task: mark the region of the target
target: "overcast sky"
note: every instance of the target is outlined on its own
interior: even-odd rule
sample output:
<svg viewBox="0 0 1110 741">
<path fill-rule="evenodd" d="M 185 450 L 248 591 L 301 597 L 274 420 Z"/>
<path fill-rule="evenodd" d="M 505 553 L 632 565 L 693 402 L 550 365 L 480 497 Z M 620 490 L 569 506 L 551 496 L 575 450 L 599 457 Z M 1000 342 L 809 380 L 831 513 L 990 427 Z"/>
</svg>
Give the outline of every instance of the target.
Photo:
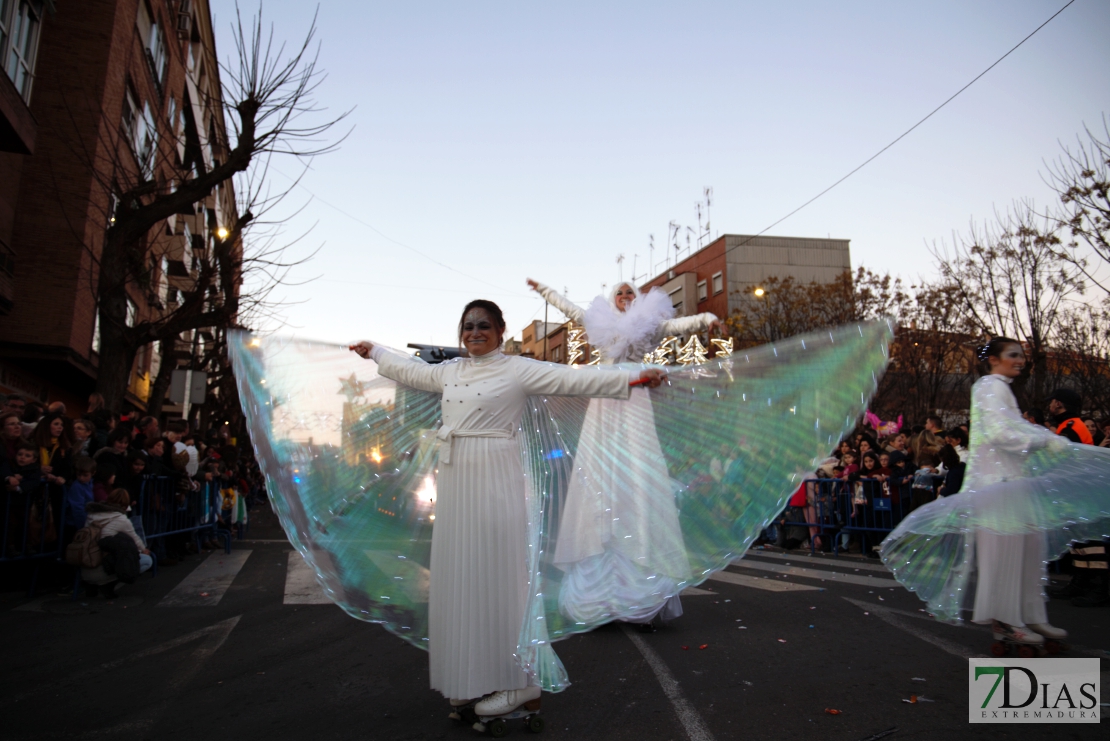
<svg viewBox="0 0 1110 741">
<path fill-rule="evenodd" d="M 319 12 L 320 66 L 328 72 L 318 100 L 334 114 L 350 108 L 353 132 L 338 152 L 315 160 L 294 200 L 307 205 L 288 227 L 292 236 L 315 224 L 307 243 L 324 249 L 296 275 L 320 279 L 287 291 L 287 334 L 339 342 L 368 337 L 400 348 L 409 342 L 454 344 L 459 311 L 469 298 L 488 297 L 503 306 L 512 335 L 542 313 L 543 303 L 523 282 L 529 276 L 566 290 L 582 305 L 619 277 L 646 273 L 649 234 L 654 234 L 660 263 L 669 220 L 696 225 L 694 205 L 707 185 L 714 189 L 713 234 L 760 232 L 853 169 L 966 84 L 1064 5 L 1066 0 L 739 3 L 735 2 L 366 2 L 322 0 Z M 936 274 L 927 247 L 1022 197 L 1050 206 L 1053 196 L 1041 179 L 1047 164 L 1087 125 L 1101 129 L 1110 87 L 1110 4 L 1104 0 L 1079 0 L 925 124 L 835 190 L 768 232 L 772 235 L 850 238 L 852 264 L 914 280 Z M 275 24 L 276 37 L 298 42 L 311 20 L 313 7 L 299 0 L 265 0 L 263 18 Z M 221 58 L 231 52 L 232 2 L 212 0 Z M 276 168 L 292 176 L 298 165 L 288 160 Z"/>
</svg>

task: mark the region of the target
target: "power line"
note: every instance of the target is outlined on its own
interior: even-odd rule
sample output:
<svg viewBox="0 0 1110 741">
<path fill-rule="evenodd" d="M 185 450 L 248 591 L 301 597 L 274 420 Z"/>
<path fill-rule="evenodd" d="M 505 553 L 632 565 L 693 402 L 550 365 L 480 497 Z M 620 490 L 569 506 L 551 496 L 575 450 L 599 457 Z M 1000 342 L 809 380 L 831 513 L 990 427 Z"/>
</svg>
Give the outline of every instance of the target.
<svg viewBox="0 0 1110 741">
<path fill-rule="evenodd" d="M 286 175 L 276 168 L 271 166 L 274 171 L 293 182 L 295 186 L 300 188 L 309 194 L 314 199 L 372 231 L 384 239 L 412 252 L 435 264 L 459 275 L 505 292 L 504 295 L 511 295 L 519 298 L 525 296 L 525 294 L 514 292 L 497 285 L 463 272 L 434 258 L 427 254 L 417 249 L 392 238 L 382 232 L 372 225 L 337 206 L 321 198 L 297 180 Z"/>
<path fill-rule="evenodd" d="M 1076 0 L 1070 0 L 1066 4 L 983 71 L 907 130 L 838 180 L 793 210 L 755 234 L 748 237 L 743 241 L 725 250 L 725 251 L 742 247 L 802 210 L 838 186 L 896 144 L 942 109 L 995 67 L 1070 6 Z"/>
</svg>

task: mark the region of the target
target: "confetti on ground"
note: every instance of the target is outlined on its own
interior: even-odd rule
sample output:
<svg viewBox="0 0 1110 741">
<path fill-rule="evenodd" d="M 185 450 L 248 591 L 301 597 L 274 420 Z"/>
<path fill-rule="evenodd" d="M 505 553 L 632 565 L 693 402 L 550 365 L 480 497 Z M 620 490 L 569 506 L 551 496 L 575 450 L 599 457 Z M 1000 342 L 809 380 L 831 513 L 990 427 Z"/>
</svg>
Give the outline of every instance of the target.
<svg viewBox="0 0 1110 741">
<path fill-rule="evenodd" d="M 681 649 L 685 651 L 690 649 L 689 648 L 689 647 L 685 645 L 681 646 Z"/>
<path fill-rule="evenodd" d="M 782 643 L 786 643 L 787 641 L 783 639 L 778 639 L 778 642 Z"/>
<path fill-rule="evenodd" d="M 201 592 L 199 596 L 206 598 L 209 597 L 209 593 L 207 592 Z"/>
<path fill-rule="evenodd" d="M 708 644 L 702 644 L 699 646 L 699 650 L 703 650 L 707 648 L 708 648 Z"/>
<path fill-rule="evenodd" d="M 919 677 L 916 677 L 912 678 L 912 681 L 919 682 L 923 682 L 928 681 L 924 678 Z"/>
<path fill-rule="evenodd" d="M 827 708 L 823 711 L 827 714 L 834 715 L 838 715 L 842 714 L 842 711 L 837 709 Z"/>
</svg>

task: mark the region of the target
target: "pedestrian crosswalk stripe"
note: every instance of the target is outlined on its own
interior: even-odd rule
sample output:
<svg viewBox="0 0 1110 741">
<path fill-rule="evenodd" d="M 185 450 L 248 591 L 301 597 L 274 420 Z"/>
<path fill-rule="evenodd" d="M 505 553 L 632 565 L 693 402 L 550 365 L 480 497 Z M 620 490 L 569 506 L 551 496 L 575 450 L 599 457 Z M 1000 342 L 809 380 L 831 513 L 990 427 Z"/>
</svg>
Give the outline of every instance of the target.
<svg viewBox="0 0 1110 741">
<path fill-rule="evenodd" d="M 317 580 L 312 568 L 297 551 L 290 551 L 288 557 L 283 604 L 328 604 L 332 602 L 326 595 L 322 587 Z"/>
<path fill-rule="evenodd" d="M 837 571 L 822 569 L 813 569 L 762 562 L 751 560 L 743 559 L 733 563 L 732 568 L 740 568 L 771 572 L 781 574 L 841 583 L 884 588 L 901 587 L 899 583 L 891 578 L 885 578 L 855 574 L 847 574 Z"/>
<path fill-rule="evenodd" d="M 174 607 L 193 606 L 210 607 L 218 604 L 251 554 L 252 550 L 235 550 L 228 554 L 213 552 L 158 603 L 158 607 Z"/>
<path fill-rule="evenodd" d="M 721 571 L 711 574 L 708 579 L 774 592 L 809 591 L 818 591 L 819 587 L 808 585 L 762 578 L 726 571 Z"/>
</svg>

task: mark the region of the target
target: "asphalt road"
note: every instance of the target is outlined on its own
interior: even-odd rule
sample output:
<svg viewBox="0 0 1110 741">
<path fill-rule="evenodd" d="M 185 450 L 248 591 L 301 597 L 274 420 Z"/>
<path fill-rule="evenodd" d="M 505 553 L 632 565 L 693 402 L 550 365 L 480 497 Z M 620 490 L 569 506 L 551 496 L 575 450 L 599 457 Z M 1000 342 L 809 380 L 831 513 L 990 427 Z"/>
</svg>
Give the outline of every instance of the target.
<svg viewBox="0 0 1110 741">
<path fill-rule="evenodd" d="M 268 510 L 255 511 L 249 539 L 235 542 L 232 555 L 195 556 L 125 589 L 117 600 L 69 600 L 52 592 L 30 599 L 20 593 L 0 594 L 0 738 L 10 741 L 37 739 L 481 739 L 481 734 L 447 720 L 446 701 L 428 688 L 426 655 L 374 625 L 362 623 L 325 604 Z M 574 685 L 564 693 L 544 696 L 545 738 L 700 741 L 806 739 L 1105 739 L 1097 725 L 968 725 L 966 657 L 987 653 L 991 638 L 985 630 L 941 625 L 928 618 L 916 597 L 897 586 L 876 562 L 849 556 L 812 558 L 805 554 L 754 550 L 744 560 L 683 598 L 686 614 L 671 626 L 644 636 L 615 624 L 556 644 Z M 1074 655 L 1102 658 L 1102 702 L 1108 698 L 1110 608 L 1084 610 L 1053 601 L 1049 618 L 1072 633 Z M 532 737 L 514 722 L 510 738 Z M 914 695 L 931 701 L 903 702 Z"/>
</svg>

